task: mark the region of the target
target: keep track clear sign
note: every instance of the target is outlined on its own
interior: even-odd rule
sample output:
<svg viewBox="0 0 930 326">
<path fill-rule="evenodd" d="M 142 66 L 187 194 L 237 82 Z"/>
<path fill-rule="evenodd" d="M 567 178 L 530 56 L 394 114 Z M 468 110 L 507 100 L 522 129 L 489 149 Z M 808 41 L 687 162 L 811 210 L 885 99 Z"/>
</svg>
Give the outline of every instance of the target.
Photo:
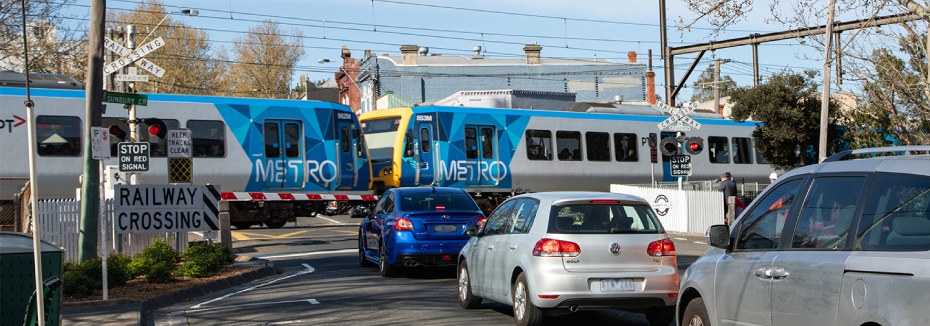
<svg viewBox="0 0 930 326">
<path fill-rule="evenodd" d="M 220 191 L 217 186 L 209 185 L 117 185 L 115 191 L 114 226 L 117 234 L 139 233 L 175 232 L 218 230 L 219 226 L 217 204 L 220 199 Z"/>
</svg>

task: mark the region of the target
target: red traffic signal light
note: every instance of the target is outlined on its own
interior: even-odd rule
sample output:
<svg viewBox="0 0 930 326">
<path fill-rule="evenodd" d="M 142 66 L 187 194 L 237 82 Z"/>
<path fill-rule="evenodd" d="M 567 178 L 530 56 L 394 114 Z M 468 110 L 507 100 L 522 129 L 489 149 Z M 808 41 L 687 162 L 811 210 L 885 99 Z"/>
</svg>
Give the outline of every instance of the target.
<svg viewBox="0 0 930 326">
<path fill-rule="evenodd" d="M 151 118 L 149 119 L 143 119 L 142 121 L 147 127 L 147 131 L 149 135 L 157 137 L 163 140 L 166 136 L 168 128 L 164 122 L 160 119 L 155 119 Z"/>
<path fill-rule="evenodd" d="M 665 137 L 660 142 L 660 149 L 664 155 L 670 156 L 672 155 L 676 155 L 680 154 L 679 144 L 675 137 Z"/>
<path fill-rule="evenodd" d="M 110 126 L 108 130 L 110 134 L 111 135 L 116 138 L 120 140 L 123 140 L 126 136 L 126 132 L 118 125 L 115 124 Z"/>
<path fill-rule="evenodd" d="M 688 154 L 695 155 L 699 154 L 703 151 L 704 147 L 703 140 L 699 137 L 690 137 L 685 140 L 685 148 Z"/>
<path fill-rule="evenodd" d="M 161 132 L 161 128 L 157 125 L 153 125 L 149 127 L 148 132 L 151 135 L 157 135 Z"/>
</svg>

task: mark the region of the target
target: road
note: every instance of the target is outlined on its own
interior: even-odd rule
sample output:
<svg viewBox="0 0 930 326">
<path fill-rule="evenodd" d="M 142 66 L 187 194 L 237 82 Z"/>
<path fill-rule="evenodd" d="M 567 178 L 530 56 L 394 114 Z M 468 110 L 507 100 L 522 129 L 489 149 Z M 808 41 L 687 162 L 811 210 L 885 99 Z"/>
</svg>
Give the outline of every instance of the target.
<svg viewBox="0 0 930 326">
<path fill-rule="evenodd" d="M 280 229 L 259 228 L 246 230 L 233 230 L 234 246 L 238 253 L 273 260 L 280 274 L 245 285 L 160 310 L 155 314 L 158 325 L 194 325 L 377 324 L 455 324 L 514 325 L 511 306 L 485 300 L 476 310 L 464 310 L 458 305 L 455 268 L 416 269 L 399 278 L 382 278 L 375 267 L 359 267 L 357 253 L 358 220 L 343 216 L 298 219 L 297 225 L 290 224 Z M 546 319 L 546 325 L 575 324 L 601 325 L 605 324 L 648 325 L 643 315 L 613 310 L 595 312 L 582 312 Z M 702 236 L 673 234 L 681 273 L 707 248 Z"/>
</svg>

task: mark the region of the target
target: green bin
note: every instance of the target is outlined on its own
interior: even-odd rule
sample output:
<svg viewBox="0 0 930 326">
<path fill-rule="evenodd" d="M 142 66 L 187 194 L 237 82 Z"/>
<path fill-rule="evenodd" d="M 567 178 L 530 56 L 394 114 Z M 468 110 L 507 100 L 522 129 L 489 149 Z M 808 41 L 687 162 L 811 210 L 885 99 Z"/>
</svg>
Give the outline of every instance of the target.
<svg viewBox="0 0 930 326">
<path fill-rule="evenodd" d="M 28 311 L 28 303 L 35 289 L 33 245 L 33 235 L 13 232 L 0 232 L 0 326 L 21 326 Z M 56 277 L 62 280 L 63 268 L 63 250 L 46 241 L 41 241 L 41 250 L 43 281 Z M 46 325 L 61 325 L 61 308 L 62 290 L 58 289 L 51 298 L 51 304 L 46 310 Z"/>
</svg>

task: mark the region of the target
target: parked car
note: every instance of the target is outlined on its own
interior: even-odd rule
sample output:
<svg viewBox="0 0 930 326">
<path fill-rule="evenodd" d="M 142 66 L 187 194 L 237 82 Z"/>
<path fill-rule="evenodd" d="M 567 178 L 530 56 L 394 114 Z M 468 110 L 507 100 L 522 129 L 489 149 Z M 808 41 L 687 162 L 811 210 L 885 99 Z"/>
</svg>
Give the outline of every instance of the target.
<svg viewBox="0 0 930 326">
<path fill-rule="evenodd" d="M 527 194 L 514 197 L 503 203 L 491 214 L 483 227 L 471 226 L 465 232 L 473 237 L 458 255 L 458 293 L 461 306 L 467 309 L 477 308 L 484 298 L 513 306 L 515 322 L 519 325 L 538 325 L 545 316 L 588 310 L 619 309 L 645 314 L 650 324 L 666 326 L 674 320 L 675 301 L 679 283 L 675 248 L 647 201 L 636 196 L 610 193 L 580 192 L 552 192 Z"/>
<path fill-rule="evenodd" d="M 834 155 L 821 164 L 799 168 L 782 176 L 748 207 L 730 229 L 724 225 L 713 225 L 708 232 L 708 242 L 712 247 L 685 272 L 677 306 L 678 325 L 930 325 L 930 310 L 927 303 L 930 290 L 930 154 L 930 145 L 857 150 Z M 850 159 L 857 156 L 900 151 L 922 151 L 923 155 L 891 156 Z"/>
<path fill-rule="evenodd" d="M 364 267 L 378 264 L 381 276 L 392 277 L 401 275 L 404 267 L 454 265 L 459 252 L 470 238 L 465 232 L 466 227 L 478 224 L 484 217 L 480 209 L 470 195 L 461 189 L 432 187 L 390 189 L 383 194 L 375 206 L 374 211 L 367 215 L 360 224 L 358 247 L 360 265 Z"/>
</svg>

